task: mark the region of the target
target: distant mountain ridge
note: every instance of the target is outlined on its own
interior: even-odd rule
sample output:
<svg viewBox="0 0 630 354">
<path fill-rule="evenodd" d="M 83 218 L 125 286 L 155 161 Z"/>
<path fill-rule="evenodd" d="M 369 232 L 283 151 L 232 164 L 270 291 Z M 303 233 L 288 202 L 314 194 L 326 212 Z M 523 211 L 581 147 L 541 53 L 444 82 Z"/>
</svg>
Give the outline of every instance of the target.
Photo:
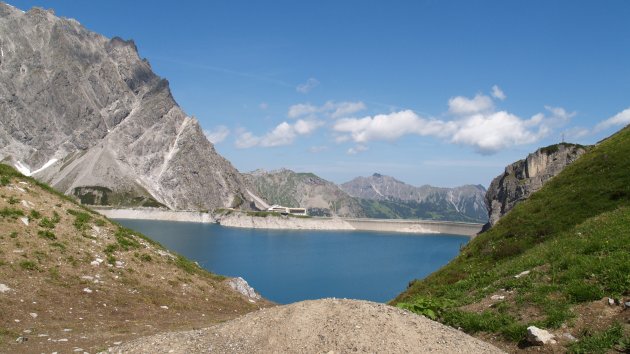
<svg viewBox="0 0 630 354">
<path fill-rule="evenodd" d="M 65 193 L 77 196 L 85 203 L 121 206 L 165 206 L 171 209 L 213 209 L 217 207 L 242 205 L 248 207 L 247 201 L 251 199 L 247 185 L 238 171 L 225 159 L 218 154 L 204 135 L 197 120 L 186 115 L 172 97 L 168 82 L 154 74 L 147 60 L 140 58 L 134 42 L 115 38 L 110 39 L 86 29 L 75 20 L 56 17 L 52 11 L 35 8 L 25 12 L 0 2 L 0 161 L 11 164 L 27 175 L 32 175 Z"/>
<path fill-rule="evenodd" d="M 452 188 L 443 188 L 426 185 L 419 187 L 412 186 L 389 176 L 376 173 L 368 177 L 358 177 L 348 182 L 341 184 L 340 188 L 352 196 L 360 199 L 367 214 L 376 217 L 384 217 L 397 215 L 403 218 L 431 218 L 438 219 L 483 222 L 487 221 L 487 210 L 485 206 L 484 197 L 486 190 L 482 185 L 468 185 Z"/>
<path fill-rule="evenodd" d="M 258 170 L 245 175 L 248 182 L 260 196 L 270 203 L 293 207 L 306 207 L 310 215 L 319 216 L 335 216 L 398 219 L 428 219 L 475 222 L 487 222 L 487 215 L 484 202 L 485 189 L 481 186 L 464 186 L 453 188 L 441 188 L 429 186 L 415 187 L 404 183 L 392 177 L 376 174 L 370 177 L 360 177 L 339 186 L 312 173 L 299 173 L 286 169 L 273 171 Z"/>
<path fill-rule="evenodd" d="M 272 204 L 277 204 L 289 207 L 306 207 L 309 215 L 316 216 L 329 216 L 333 215 L 349 217 L 364 217 L 360 204 L 353 198 L 348 195 L 332 182 L 323 179 L 312 173 L 299 173 L 286 169 L 267 171 L 259 169 L 244 176 L 255 189 L 258 194 L 268 202 Z"/>
</svg>

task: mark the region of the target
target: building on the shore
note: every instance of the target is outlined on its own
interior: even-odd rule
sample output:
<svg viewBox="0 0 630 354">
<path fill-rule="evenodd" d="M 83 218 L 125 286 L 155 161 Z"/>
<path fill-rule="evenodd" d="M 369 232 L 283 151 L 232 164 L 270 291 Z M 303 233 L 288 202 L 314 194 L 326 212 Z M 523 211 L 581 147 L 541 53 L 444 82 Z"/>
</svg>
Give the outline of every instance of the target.
<svg viewBox="0 0 630 354">
<path fill-rule="evenodd" d="M 278 205 L 273 205 L 266 210 L 268 211 L 275 212 L 279 213 L 283 215 L 297 215 L 306 216 L 307 214 L 306 209 L 304 208 L 298 208 L 286 207 Z"/>
</svg>

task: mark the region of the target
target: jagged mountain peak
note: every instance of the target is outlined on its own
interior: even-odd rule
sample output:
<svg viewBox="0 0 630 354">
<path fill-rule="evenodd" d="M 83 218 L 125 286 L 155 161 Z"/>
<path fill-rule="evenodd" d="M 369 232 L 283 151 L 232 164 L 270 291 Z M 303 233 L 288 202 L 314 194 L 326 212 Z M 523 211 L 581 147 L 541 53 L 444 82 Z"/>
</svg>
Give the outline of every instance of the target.
<svg viewBox="0 0 630 354">
<path fill-rule="evenodd" d="M 351 196 L 363 200 L 364 207 L 375 210 L 376 215 L 389 215 L 381 213 L 382 206 L 376 206 L 375 201 L 387 204 L 393 204 L 390 208 L 401 210 L 411 210 L 404 215 L 418 215 L 414 210 L 424 210 L 428 208 L 442 213 L 446 211 L 451 214 L 443 218 L 456 219 L 461 217 L 465 220 L 484 221 L 488 218 L 484 201 L 485 187 L 478 185 L 467 185 L 451 188 L 444 188 L 425 185 L 418 187 L 411 185 L 390 176 L 376 173 L 367 177 L 358 177 L 348 182 L 341 184 L 340 188 Z M 418 216 L 427 215 L 423 213 Z M 397 211 L 394 215 L 399 215 Z"/>
<path fill-rule="evenodd" d="M 328 216 L 333 215 L 359 217 L 364 216 L 357 201 L 349 196 L 336 185 L 312 173 L 296 172 L 285 168 L 259 174 L 258 170 L 245 175 L 251 185 L 253 185 L 257 193 L 269 203 L 293 207 L 302 207 L 307 208 L 309 214 L 317 216 Z"/>
<path fill-rule="evenodd" d="M 83 201 L 106 200 L 115 205 L 160 205 L 175 209 L 208 209 L 239 204 L 248 199 L 247 186 L 238 171 L 226 160 L 217 154 L 212 144 L 206 139 L 198 122 L 182 111 L 173 98 L 168 81 L 154 74 L 148 61 L 140 57 L 135 42 L 115 37 L 110 39 L 86 29 L 78 21 L 56 17 L 52 11 L 34 8 L 24 13 L 7 4 L 0 4 L 0 97 L 10 97 L 0 105 L 0 160 L 5 161 L 69 194 L 80 197 Z"/>
</svg>

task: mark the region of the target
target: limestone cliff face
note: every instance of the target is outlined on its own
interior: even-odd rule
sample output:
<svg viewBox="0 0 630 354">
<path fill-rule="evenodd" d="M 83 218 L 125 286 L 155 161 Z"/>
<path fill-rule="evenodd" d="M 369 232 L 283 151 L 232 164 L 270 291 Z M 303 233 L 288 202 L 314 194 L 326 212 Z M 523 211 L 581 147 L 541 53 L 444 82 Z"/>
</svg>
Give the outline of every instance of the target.
<svg viewBox="0 0 630 354">
<path fill-rule="evenodd" d="M 135 43 L 117 38 L 110 39 L 87 30 L 75 20 L 56 17 L 52 12 L 36 8 L 24 12 L 0 2 L 0 159 L 68 194 L 74 194 L 86 202 L 95 201 L 112 205 L 163 205 L 173 209 L 208 209 L 240 203 L 248 199 L 244 180 L 231 164 L 216 153 L 213 146 L 205 137 L 197 121 L 184 113 L 172 97 L 168 82 L 154 74 L 149 63 L 139 56 Z"/>
<path fill-rule="evenodd" d="M 585 147 L 573 144 L 562 143 L 539 149 L 528 155 L 526 159 L 515 162 L 506 167 L 504 173 L 496 177 L 492 182 L 486 194 L 486 202 L 489 212 L 489 222 L 483 229 L 491 227 L 504 215 L 508 213 L 513 207 L 521 201 L 526 199 L 533 193 L 539 190 L 550 179 L 558 174 L 568 165 L 576 160 L 586 151 Z"/>
</svg>

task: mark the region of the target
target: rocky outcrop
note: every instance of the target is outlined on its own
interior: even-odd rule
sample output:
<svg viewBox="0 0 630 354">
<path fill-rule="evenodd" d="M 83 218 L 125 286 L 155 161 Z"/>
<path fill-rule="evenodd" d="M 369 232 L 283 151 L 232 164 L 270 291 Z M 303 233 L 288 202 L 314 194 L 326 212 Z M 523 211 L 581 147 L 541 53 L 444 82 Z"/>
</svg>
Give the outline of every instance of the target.
<svg viewBox="0 0 630 354">
<path fill-rule="evenodd" d="M 234 290 L 251 300 L 255 301 L 261 299 L 261 296 L 256 292 L 254 288 L 250 286 L 246 280 L 241 277 L 231 278 L 231 279 L 227 280 L 227 284 Z"/>
<path fill-rule="evenodd" d="M 426 218 L 433 215 L 439 215 L 438 219 L 483 222 L 487 221 L 487 211 L 484 201 L 485 188 L 480 185 L 468 185 L 451 188 L 442 188 L 425 185 L 418 187 L 407 184 L 392 177 L 376 173 L 368 177 L 358 177 L 348 182 L 341 184 L 340 188 L 352 196 L 361 199 L 366 214 L 371 217 L 383 218 L 390 214 L 394 217 L 405 218 Z"/>
<path fill-rule="evenodd" d="M 53 12 L 37 8 L 24 12 L 0 2 L 0 160 L 15 166 L 24 174 L 32 175 L 65 193 L 75 195 L 85 202 L 123 206 L 165 206 L 172 209 L 209 209 L 243 203 L 250 199 L 242 175 L 226 160 L 217 154 L 213 146 L 205 137 L 196 119 L 187 116 L 173 99 L 167 81 L 154 74 L 148 61 L 140 57 L 133 41 L 107 37 L 88 31 L 75 20 L 56 17 Z"/>
<path fill-rule="evenodd" d="M 358 202 L 343 191 L 334 183 L 321 178 L 311 173 L 299 173 L 286 169 L 282 169 L 274 171 L 257 170 L 244 176 L 255 189 L 258 194 L 271 204 L 277 204 L 289 207 L 300 207 L 307 208 L 308 214 L 314 216 L 328 216 L 361 217 L 365 216 Z"/>
<path fill-rule="evenodd" d="M 568 165 L 580 157 L 587 149 L 583 146 L 574 144 L 562 143 L 539 149 L 535 152 L 528 155 L 526 159 L 515 162 L 506 167 L 504 173 L 493 180 L 486 194 L 485 200 L 489 211 L 489 222 L 483 229 L 487 229 L 497 223 L 500 218 L 506 214 L 517 204 L 526 199 L 533 193 L 539 190 L 550 179 L 558 174 Z"/>
</svg>

